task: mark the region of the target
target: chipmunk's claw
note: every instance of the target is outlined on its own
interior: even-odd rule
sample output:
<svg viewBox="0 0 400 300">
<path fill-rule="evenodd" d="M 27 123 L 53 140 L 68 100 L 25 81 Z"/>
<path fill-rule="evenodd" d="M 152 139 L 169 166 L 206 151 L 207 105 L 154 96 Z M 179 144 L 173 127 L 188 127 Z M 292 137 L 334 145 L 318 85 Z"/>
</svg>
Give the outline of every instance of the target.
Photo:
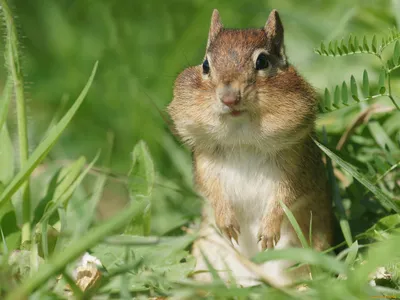
<svg viewBox="0 0 400 300">
<path fill-rule="evenodd" d="M 234 239 L 239 246 L 238 236 L 239 238 L 240 233 L 240 229 L 237 228 L 231 225 L 231 226 L 224 227 L 222 230 L 223 234 L 228 238 L 231 243 L 233 238 Z"/>
<path fill-rule="evenodd" d="M 259 233 L 258 236 L 258 242 L 261 242 L 261 246 L 262 250 L 269 249 L 274 249 L 280 238 L 280 237 L 279 233 L 271 236 Z"/>
</svg>

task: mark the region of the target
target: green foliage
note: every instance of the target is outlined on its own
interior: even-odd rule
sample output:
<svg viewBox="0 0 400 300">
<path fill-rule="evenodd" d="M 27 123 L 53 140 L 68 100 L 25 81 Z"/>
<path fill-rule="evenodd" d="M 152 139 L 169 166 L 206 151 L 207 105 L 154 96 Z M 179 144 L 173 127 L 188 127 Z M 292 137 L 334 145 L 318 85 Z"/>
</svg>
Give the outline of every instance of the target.
<svg viewBox="0 0 400 300">
<path fill-rule="evenodd" d="M 372 54 L 380 57 L 387 46 L 388 47 L 391 43 L 396 43 L 396 47 L 398 47 L 398 43 L 400 39 L 400 32 L 395 28 L 393 28 L 388 35 L 384 36 L 380 44 L 378 44 L 377 39 L 375 34 L 372 38 L 370 43 L 365 35 L 361 38 L 354 36 L 350 35 L 347 42 L 343 39 L 339 42 L 338 40 L 330 41 L 327 46 L 324 42 L 321 42 L 320 48 L 316 48 L 315 51 L 317 54 L 327 56 L 343 56 L 364 53 Z M 393 55 L 394 62 L 398 62 L 399 56 Z"/>
<path fill-rule="evenodd" d="M 170 100 L 172 83 L 178 71 L 188 64 L 198 64 L 203 55 L 210 15 L 215 4 L 204 1 L 178 1 L 173 8 L 161 3 L 132 2 L 132 9 L 122 3 L 110 1 L 94 1 L 88 10 L 86 2 L 14 0 L 16 12 L 9 11 L 6 1 L 2 1 L 5 36 L 6 67 L 0 77 L 3 86 L 0 111 L 0 299 L 66 299 L 66 284 L 75 298 L 140 298 L 161 297 L 203 299 L 362 299 L 399 296 L 400 276 L 399 238 L 400 162 L 400 112 L 386 98 L 397 106 L 399 93 L 400 35 L 396 29 L 383 38 L 367 37 L 394 24 L 393 10 L 388 1 L 358 3 L 356 10 L 346 1 L 301 3 L 289 0 L 280 11 L 284 20 L 289 56 L 316 86 L 330 86 L 330 80 L 343 82 L 321 95 L 317 134 L 327 130 L 322 143 L 316 142 L 325 155 L 335 212 L 339 225 L 336 233 L 344 236 L 336 239 L 333 248 L 323 253 L 312 250 L 309 236 L 304 235 L 289 208 L 283 206 L 285 213 L 301 240 L 304 248 L 265 251 L 252 258 L 250 262 L 256 264 L 279 259 L 290 259 L 299 264 L 309 264 L 312 278 L 305 280 L 308 288 L 300 293 L 294 286 L 282 289 L 263 284 L 250 288 L 238 287 L 236 281 L 224 285 L 215 269 L 208 265 L 215 281 L 205 284 L 191 280 L 195 262 L 189 251 L 197 235 L 188 226 L 201 220 L 200 200 L 192 188 L 190 155 L 171 135 L 151 103 L 163 106 Z M 280 2 L 266 3 L 220 1 L 218 5 L 225 25 L 246 26 L 263 24 L 269 10 Z M 93 286 L 82 292 L 73 275 L 78 260 L 87 251 L 103 264 L 97 269 L 100 276 Z M 333 41 L 315 50 L 321 56 L 346 56 L 331 63 L 316 55 L 308 55 L 313 44 L 328 36 Z M 69 109 L 69 95 L 77 95 L 86 78 L 85 72 L 97 59 L 102 63 L 98 73 L 96 64 L 83 90 Z M 377 267 L 385 267 L 390 276 L 369 284 Z M 345 41 L 337 40 L 337 34 L 355 32 Z M 33 122 L 26 118 L 27 105 L 31 110 Z M 19 199 L 23 187 L 26 192 L 25 202 Z M 19 42 L 25 46 L 25 60 L 21 60 L 22 48 Z M 29 79 L 35 82 L 26 92 Z M 25 35 L 29 37 L 18 42 L 17 37 Z M 29 134 L 19 129 L 28 126 Z M 118 212 L 108 212 L 118 205 Z M 266 15 L 259 14 L 261 5 Z M 26 101 L 28 94 L 35 101 Z M 17 24 L 13 17 L 18 12 Z"/>
<path fill-rule="evenodd" d="M 352 75 L 350 79 L 350 91 L 345 81 L 340 85 L 336 85 L 332 94 L 326 87 L 324 95 L 320 100 L 319 107 L 321 113 L 329 112 L 352 104 L 377 98 L 381 96 L 388 96 L 399 111 L 400 107 L 394 99 L 391 88 L 390 75 L 395 70 L 400 67 L 400 31 L 392 30 L 389 35 L 382 38 L 381 44 L 377 45 L 377 40 L 374 34 L 370 46 L 365 35 L 362 39 L 362 43 L 360 43 L 358 38 L 351 35 L 350 36 L 346 45 L 343 38 L 340 43 L 337 40 L 329 42 L 328 47 L 322 42 L 320 48 L 315 50 L 316 54 L 335 57 L 364 53 L 372 54 L 379 58 L 382 64 L 382 68 L 379 75 L 379 79 L 377 93 L 372 93 L 371 90 L 368 72 L 364 69 L 361 86 L 362 96 L 360 97 L 358 93 L 358 89 L 355 77 Z M 385 64 L 383 58 L 383 52 L 391 43 L 395 43 L 392 56 Z M 353 100 L 352 103 L 349 103 L 350 95 Z M 388 86 L 386 89 L 386 80 Z"/>
</svg>

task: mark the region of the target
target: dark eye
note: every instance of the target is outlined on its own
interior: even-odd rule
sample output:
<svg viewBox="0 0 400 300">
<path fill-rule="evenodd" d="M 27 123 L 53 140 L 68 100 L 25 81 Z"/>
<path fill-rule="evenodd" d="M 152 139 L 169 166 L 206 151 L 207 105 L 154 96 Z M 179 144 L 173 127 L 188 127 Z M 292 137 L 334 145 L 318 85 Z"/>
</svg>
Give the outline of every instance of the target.
<svg viewBox="0 0 400 300">
<path fill-rule="evenodd" d="M 255 70 L 260 70 L 268 68 L 270 65 L 267 55 L 265 53 L 261 53 L 257 58 L 255 68 L 257 69 Z"/>
<path fill-rule="evenodd" d="M 202 65 L 203 69 L 203 73 L 206 74 L 207 74 L 211 71 L 210 70 L 208 59 L 205 59 L 205 60 Z"/>
</svg>

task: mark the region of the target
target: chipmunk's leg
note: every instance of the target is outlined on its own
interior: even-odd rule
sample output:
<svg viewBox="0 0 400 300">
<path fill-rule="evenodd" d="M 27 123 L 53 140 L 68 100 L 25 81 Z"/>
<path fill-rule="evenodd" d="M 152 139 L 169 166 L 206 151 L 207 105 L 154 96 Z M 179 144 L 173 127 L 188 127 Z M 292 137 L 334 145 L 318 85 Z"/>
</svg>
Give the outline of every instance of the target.
<svg viewBox="0 0 400 300">
<path fill-rule="evenodd" d="M 195 160 L 195 175 L 197 188 L 210 203 L 214 211 L 215 223 L 224 235 L 228 238 L 231 243 L 233 238 L 238 244 L 238 240 L 240 232 L 240 227 L 230 202 L 224 195 L 218 176 L 219 172 L 218 168 L 208 161 L 206 157 L 198 155 Z"/>
<path fill-rule="evenodd" d="M 291 207 L 291 204 L 295 201 L 294 196 L 284 185 L 278 187 L 277 192 L 274 199 L 270 201 L 267 205 L 266 210 L 262 219 L 261 222 L 258 234 L 258 240 L 261 246 L 262 250 L 274 248 L 278 242 L 281 236 L 281 230 L 282 222 L 286 216 L 281 205 L 280 201 L 282 201 L 286 206 Z"/>
</svg>

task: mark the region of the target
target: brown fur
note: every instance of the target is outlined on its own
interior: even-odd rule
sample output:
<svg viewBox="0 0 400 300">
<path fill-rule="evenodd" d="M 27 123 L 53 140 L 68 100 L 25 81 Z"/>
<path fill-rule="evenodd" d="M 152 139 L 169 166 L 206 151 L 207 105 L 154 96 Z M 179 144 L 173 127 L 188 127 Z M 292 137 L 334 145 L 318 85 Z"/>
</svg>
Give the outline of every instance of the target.
<svg viewBox="0 0 400 300">
<path fill-rule="evenodd" d="M 222 193 L 218 177 L 212 178 L 206 175 L 206 165 L 203 161 L 212 162 L 214 156 L 248 148 L 257 153 L 272 159 L 284 174 L 283 179 L 279 184 L 278 194 L 274 203 L 270 204 L 261 224 L 259 235 L 263 248 L 271 248 L 279 238 L 279 231 L 285 215 L 279 202 L 283 201 L 289 208 L 294 209 L 296 218 L 306 237 L 309 233 L 310 215 L 312 213 L 312 244 L 318 251 L 327 248 L 332 241 L 331 210 L 325 173 L 319 152 L 311 138 L 315 121 L 317 101 L 313 89 L 286 61 L 283 42 L 283 27 L 276 11 L 273 11 L 264 29 L 247 29 L 241 30 L 223 29 L 217 12 L 213 13 L 208 42 L 206 56 L 210 64 L 210 74 L 204 76 L 201 65 L 185 69 L 176 80 L 174 90 L 174 98 L 168 109 L 178 132 L 183 141 L 191 147 L 194 157 L 196 185 L 198 189 L 213 205 L 217 225 L 230 237 L 236 238 L 240 228 L 232 209 Z M 240 92 L 241 101 L 237 109 L 245 109 L 252 127 L 252 138 L 244 136 L 232 141 L 232 133 L 226 127 L 224 116 L 216 116 L 215 109 L 217 100 L 216 91 L 223 86 L 228 86 Z M 256 72 L 254 66 L 254 52 L 261 48 L 267 53 L 271 66 L 269 70 L 264 72 Z"/>
</svg>

